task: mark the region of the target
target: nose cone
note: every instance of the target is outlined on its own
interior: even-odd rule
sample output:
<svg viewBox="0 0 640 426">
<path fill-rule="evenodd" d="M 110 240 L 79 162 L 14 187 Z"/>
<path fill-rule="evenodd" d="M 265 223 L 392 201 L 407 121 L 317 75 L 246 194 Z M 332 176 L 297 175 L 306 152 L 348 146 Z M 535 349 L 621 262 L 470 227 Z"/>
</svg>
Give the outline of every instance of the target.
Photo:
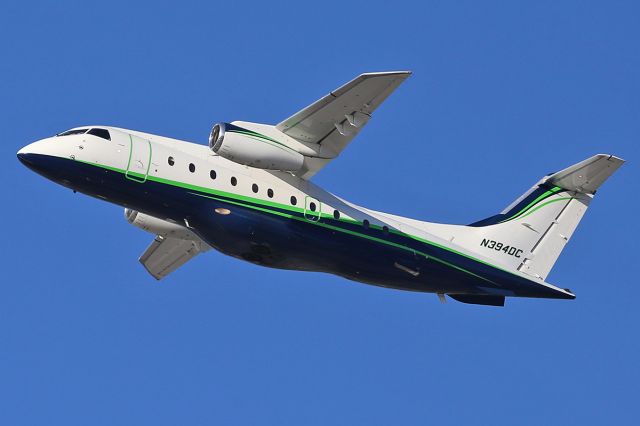
<svg viewBox="0 0 640 426">
<path fill-rule="evenodd" d="M 17 157 L 20 162 L 24 165 L 28 167 L 31 167 L 32 164 L 31 161 L 30 162 L 27 154 L 23 154 L 19 152 L 18 151 Z"/>
<path fill-rule="evenodd" d="M 19 151 L 18 152 L 18 160 L 23 164 L 28 167 L 31 164 L 29 160 L 29 154 L 26 146 Z"/>
<path fill-rule="evenodd" d="M 30 169 L 41 174 L 46 171 L 47 159 L 50 158 L 51 144 L 48 139 L 44 139 L 32 143 L 24 147 L 17 152 L 17 157 L 20 162 Z"/>
<path fill-rule="evenodd" d="M 33 156 L 34 152 L 31 148 L 33 144 L 31 144 L 24 147 L 17 152 L 17 157 L 20 162 L 26 166 L 31 168 L 33 165 Z"/>
</svg>

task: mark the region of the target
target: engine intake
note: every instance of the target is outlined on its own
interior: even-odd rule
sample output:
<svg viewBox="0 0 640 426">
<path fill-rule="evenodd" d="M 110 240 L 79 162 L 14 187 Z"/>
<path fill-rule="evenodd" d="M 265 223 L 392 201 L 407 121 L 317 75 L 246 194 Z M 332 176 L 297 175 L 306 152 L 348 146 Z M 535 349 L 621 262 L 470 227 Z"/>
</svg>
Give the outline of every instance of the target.
<svg viewBox="0 0 640 426">
<path fill-rule="evenodd" d="M 212 151 L 217 153 L 219 151 L 220 147 L 224 140 L 226 127 L 225 123 L 219 123 L 214 125 L 211 131 L 209 138 L 209 146 Z"/>
</svg>

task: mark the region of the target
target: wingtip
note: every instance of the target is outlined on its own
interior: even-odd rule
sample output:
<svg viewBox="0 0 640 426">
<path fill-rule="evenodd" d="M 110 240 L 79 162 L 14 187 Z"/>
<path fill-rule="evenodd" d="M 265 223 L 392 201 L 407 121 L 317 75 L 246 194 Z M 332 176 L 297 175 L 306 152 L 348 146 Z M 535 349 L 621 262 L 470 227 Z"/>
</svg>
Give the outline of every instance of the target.
<svg viewBox="0 0 640 426">
<path fill-rule="evenodd" d="M 407 70 L 400 70 L 398 71 L 388 71 L 370 72 L 366 72 L 361 74 L 361 76 L 366 77 L 384 76 L 393 75 L 404 75 L 409 76 L 414 72 Z"/>
<path fill-rule="evenodd" d="M 607 157 L 608 160 L 617 162 L 621 163 L 625 163 L 626 161 L 626 160 L 622 158 L 612 154 L 599 154 L 596 156 L 603 157 Z"/>
</svg>

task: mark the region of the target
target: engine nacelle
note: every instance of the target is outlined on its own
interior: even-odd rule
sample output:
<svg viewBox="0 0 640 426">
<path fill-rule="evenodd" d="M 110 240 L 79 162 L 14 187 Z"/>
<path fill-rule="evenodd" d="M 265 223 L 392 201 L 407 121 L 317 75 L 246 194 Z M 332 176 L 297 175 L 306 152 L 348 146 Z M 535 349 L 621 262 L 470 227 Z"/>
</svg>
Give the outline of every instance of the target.
<svg viewBox="0 0 640 426">
<path fill-rule="evenodd" d="M 147 232 L 165 237 L 169 237 L 181 239 L 196 239 L 195 235 L 187 228 L 176 223 L 174 223 L 151 216 L 131 209 L 125 208 L 124 213 L 126 220 L 131 224 Z"/>
<path fill-rule="evenodd" d="M 240 164 L 263 169 L 296 172 L 302 169 L 304 159 L 304 155 L 285 144 L 270 137 L 247 129 L 241 128 L 231 124 L 220 123 L 213 126 L 209 139 L 209 146 L 212 151 L 225 158 Z"/>
</svg>

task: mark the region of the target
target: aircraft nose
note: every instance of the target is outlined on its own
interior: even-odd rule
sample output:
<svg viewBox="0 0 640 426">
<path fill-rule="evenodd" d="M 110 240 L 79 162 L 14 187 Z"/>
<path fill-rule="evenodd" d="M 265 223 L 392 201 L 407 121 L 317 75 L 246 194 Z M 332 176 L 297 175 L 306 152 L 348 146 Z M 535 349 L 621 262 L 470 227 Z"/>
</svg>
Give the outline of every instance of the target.
<svg viewBox="0 0 640 426">
<path fill-rule="evenodd" d="M 36 141 L 20 149 L 17 153 L 17 157 L 20 162 L 27 167 L 35 171 L 39 171 L 43 166 L 42 162 L 42 158 L 47 152 L 47 139 L 44 140 Z"/>
<path fill-rule="evenodd" d="M 35 154 L 35 150 L 33 148 L 34 143 L 28 145 L 20 149 L 17 154 L 19 161 L 26 166 L 30 168 L 34 165 L 33 158 Z"/>
<path fill-rule="evenodd" d="M 26 154 L 20 152 L 20 151 L 17 153 L 17 157 L 19 161 L 23 164 L 27 166 L 29 165 L 29 162 Z"/>
<path fill-rule="evenodd" d="M 28 167 L 32 165 L 32 160 L 30 160 L 30 156 L 29 154 L 33 152 L 29 149 L 30 145 L 27 145 L 19 150 L 17 153 L 17 157 L 19 161 L 23 164 Z"/>
</svg>

